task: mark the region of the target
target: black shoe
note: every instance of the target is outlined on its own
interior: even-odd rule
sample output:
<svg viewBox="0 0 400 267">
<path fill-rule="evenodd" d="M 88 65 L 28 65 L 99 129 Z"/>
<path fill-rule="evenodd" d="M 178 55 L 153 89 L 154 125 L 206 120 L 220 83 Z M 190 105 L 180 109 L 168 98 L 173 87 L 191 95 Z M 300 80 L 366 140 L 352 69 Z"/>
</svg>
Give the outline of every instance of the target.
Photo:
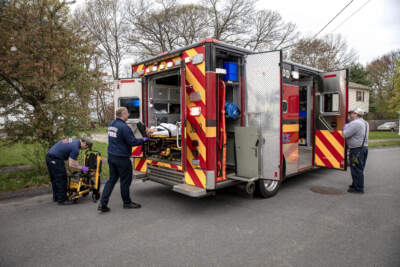
<svg viewBox="0 0 400 267">
<path fill-rule="evenodd" d="M 346 191 L 350 193 L 354 193 L 363 194 L 364 192 L 365 191 L 361 191 L 354 189 L 356 188 L 350 188 Z"/>
<path fill-rule="evenodd" d="M 74 204 L 74 202 L 70 200 L 64 200 L 66 201 L 58 202 L 58 205 L 69 205 Z"/>
<path fill-rule="evenodd" d="M 349 189 L 354 189 L 355 188 L 354 185 L 349 185 Z"/>
<path fill-rule="evenodd" d="M 136 209 L 141 208 L 141 205 L 137 203 L 132 202 L 128 204 L 125 204 L 124 203 L 123 208 L 128 209 Z"/>
<path fill-rule="evenodd" d="M 104 205 L 100 204 L 98 207 L 98 211 L 105 212 L 109 212 L 110 210 L 110 208 Z"/>
</svg>

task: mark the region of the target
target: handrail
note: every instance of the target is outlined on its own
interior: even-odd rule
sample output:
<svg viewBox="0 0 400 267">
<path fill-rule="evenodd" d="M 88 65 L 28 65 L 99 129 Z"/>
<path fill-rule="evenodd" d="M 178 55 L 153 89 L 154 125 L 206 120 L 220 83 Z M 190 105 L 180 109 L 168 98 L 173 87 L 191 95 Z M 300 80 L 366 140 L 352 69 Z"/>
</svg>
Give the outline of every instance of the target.
<svg viewBox="0 0 400 267">
<path fill-rule="evenodd" d="M 181 148 L 183 147 L 179 145 L 179 131 L 183 130 L 181 128 L 182 123 L 178 121 L 177 123 L 176 121 L 176 128 L 177 126 L 176 132 L 176 142 L 177 148 Z M 179 124 L 180 127 L 178 127 Z"/>
<path fill-rule="evenodd" d="M 334 130 L 326 121 L 323 117 L 322 114 L 319 114 L 318 118 L 321 122 L 329 131 L 333 132 Z"/>
</svg>

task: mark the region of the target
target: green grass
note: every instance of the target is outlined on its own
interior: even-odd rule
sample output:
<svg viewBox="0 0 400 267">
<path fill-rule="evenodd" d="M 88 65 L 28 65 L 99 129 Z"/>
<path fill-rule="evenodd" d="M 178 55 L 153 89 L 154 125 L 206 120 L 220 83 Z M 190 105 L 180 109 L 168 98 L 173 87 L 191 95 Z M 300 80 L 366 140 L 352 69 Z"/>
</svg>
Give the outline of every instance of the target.
<svg viewBox="0 0 400 267">
<path fill-rule="evenodd" d="M 94 143 L 92 147 L 92 149 L 100 152 L 103 158 L 108 156 L 107 150 L 108 144 L 96 141 L 94 141 Z"/>
<path fill-rule="evenodd" d="M 380 131 L 371 131 L 369 134 L 369 140 L 380 139 L 387 139 L 400 138 L 400 135 L 398 135 L 398 132 Z"/>
<path fill-rule="evenodd" d="M 97 127 L 96 129 L 92 130 L 89 131 L 90 134 L 105 133 L 107 133 L 107 128 L 109 127 L 105 126 L 100 126 L 102 127 Z"/>
<path fill-rule="evenodd" d="M 372 142 L 374 143 L 369 142 L 368 147 L 371 148 L 377 147 L 394 146 L 400 146 L 400 141 L 399 141 L 394 140 L 394 141 L 378 142 Z"/>
<path fill-rule="evenodd" d="M 33 148 L 33 145 L 28 144 L 18 143 L 10 145 L 4 145 L 7 143 L 3 140 L 0 140 L 0 167 L 14 166 L 21 165 L 30 165 L 31 163 L 24 155 Z"/>
<path fill-rule="evenodd" d="M 13 191 L 25 188 L 39 186 L 45 184 L 49 184 L 49 177 L 46 175 L 42 175 L 38 174 L 37 170 L 33 169 L 29 169 L 31 170 L 18 171 L 7 173 L 0 174 L 0 192 L 4 192 Z"/>
</svg>

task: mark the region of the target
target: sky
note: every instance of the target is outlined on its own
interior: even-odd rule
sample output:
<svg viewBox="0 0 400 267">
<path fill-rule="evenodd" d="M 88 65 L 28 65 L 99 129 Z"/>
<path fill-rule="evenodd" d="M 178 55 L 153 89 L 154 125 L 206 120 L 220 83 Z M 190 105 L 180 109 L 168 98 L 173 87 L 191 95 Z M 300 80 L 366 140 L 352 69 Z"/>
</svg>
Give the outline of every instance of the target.
<svg viewBox="0 0 400 267">
<path fill-rule="evenodd" d="M 354 0 L 318 37 L 332 33 L 337 34 L 341 34 L 347 42 L 350 48 L 354 48 L 358 53 L 358 58 L 359 62 L 365 65 L 382 55 L 396 49 L 400 49 L 400 0 Z M 257 9 L 268 9 L 278 11 L 282 16 L 285 21 L 289 21 L 296 24 L 299 31 L 306 36 L 313 36 L 321 29 L 344 7 L 352 0 L 262 0 L 258 0 L 256 5 Z M 366 3 L 368 2 L 362 9 L 346 21 L 349 16 Z M 83 3 L 85 0 L 77 0 L 72 8 Z M 180 0 L 184 3 L 193 2 L 190 0 Z M 336 27 L 345 21 L 339 28 Z"/>
<path fill-rule="evenodd" d="M 337 27 L 368 0 L 354 0 L 319 36 L 332 33 L 337 34 L 341 34 L 345 39 L 350 47 L 355 49 L 358 53 L 360 63 L 365 64 L 386 53 L 392 50 L 400 49 L 400 0 L 371 0 L 358 12 L 335 30 L 336 26 Z M 300 1 L 290 0 L 278 0 L 280 1 L 267 0 L 261 1 L 256 4 L 259 9 L 268 9 L 278 11 L 282 16 L 284 20 L 292 22 L 296 24 L 300 32 L 307 36 L 312 36 L 325 26 L 350 0 L 304 0 Z"/>
</svg>

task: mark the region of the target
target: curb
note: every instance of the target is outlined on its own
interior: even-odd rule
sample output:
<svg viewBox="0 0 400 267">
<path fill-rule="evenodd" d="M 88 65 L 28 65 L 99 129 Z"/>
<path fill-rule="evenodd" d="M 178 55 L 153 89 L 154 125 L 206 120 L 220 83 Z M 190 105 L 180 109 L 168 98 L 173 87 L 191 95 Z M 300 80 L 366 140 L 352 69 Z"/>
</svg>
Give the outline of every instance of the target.
<svg viewBox="0 0 400 267">
<path fill-rule="evenodd" d="M 0 201 L 12 199 L 17 198 L 23 198 L 32 197 L 45 194 L 50 194 L 52 191 L 50 184 L 45 186 L 42 186 L 31 188 L 22 189 L 17 191 L 5 192 L 0 193 Z"/>
<path fill-rule="evenodd" d="M 0 201 L 8 200 L 16 198 L 28 198 L 46 194 L 51 194 L 52 190 L 51 185 L 45 185 L 41 186 L 22 189 L 15 191 L 5 192 L 1 192 L 0 195 Z M 103 184 L 109 179 L 107 178 L 103 179 L 101 179 L 101 183 Z"/>
</svg>

